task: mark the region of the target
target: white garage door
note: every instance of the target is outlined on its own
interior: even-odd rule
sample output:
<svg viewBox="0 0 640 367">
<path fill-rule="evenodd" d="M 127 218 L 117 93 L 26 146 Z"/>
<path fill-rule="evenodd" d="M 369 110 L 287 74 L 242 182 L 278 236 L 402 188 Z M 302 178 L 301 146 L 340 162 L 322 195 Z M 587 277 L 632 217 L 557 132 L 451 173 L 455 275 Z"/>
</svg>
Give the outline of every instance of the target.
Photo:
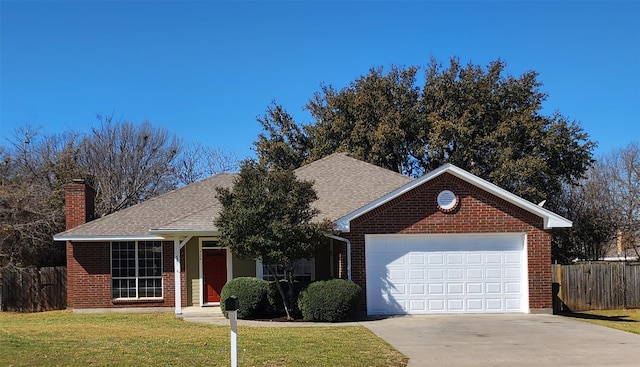
<svg viewBox="0 0 640 367">
<path fill-rule="evenodd" d="M 367 284 L 366 289 L 368 313 L 372 315 L 399 314 L 516 312 L 528 312 L 527 266 L 524 234 L 468 234 L 462 235 L 366 235 L 366 270 Z"/>
</svg>

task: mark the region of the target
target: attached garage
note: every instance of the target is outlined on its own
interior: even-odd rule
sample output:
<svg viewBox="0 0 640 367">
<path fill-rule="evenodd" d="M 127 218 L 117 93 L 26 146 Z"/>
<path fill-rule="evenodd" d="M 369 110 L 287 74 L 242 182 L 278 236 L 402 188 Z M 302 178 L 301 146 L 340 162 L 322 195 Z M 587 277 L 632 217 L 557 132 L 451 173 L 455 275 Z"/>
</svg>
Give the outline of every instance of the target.
<svg viewBox="0 0 640 367">
<path fill-rule="evenodd" d="M 479 313 L 528 312 L 527 262 L 525 240 L 526 236 L 521 233 L 495 234 L 451 234 L 450 235 L 420 234 L 366 235 L 366 296 L 368 313 L 372 315 L 452 313 Z"/>
<path fill-rule="evenodd" d="M 493 313 L 552 313 L 551 229 L 571 227 L 571 221 L 507 191 L 460 168 L 447 164 L 414 180 L 336 221 L 338 229 L 351 251 L 351 278 L 363 288 L 363 296 L 358 309 L 369 315 Z"/>
</svg>

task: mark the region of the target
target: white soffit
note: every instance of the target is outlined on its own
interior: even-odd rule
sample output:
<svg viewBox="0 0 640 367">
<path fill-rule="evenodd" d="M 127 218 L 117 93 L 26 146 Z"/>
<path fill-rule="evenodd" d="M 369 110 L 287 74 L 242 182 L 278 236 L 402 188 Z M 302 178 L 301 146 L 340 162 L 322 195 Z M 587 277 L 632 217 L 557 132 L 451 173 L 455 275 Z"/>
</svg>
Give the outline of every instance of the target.
<svg viewBox="0 0 640 367">
<path fill-rule="evenodd" d="M 159 240 L 166 240 L 166 238 L 160 236 L 154 235 L 129 235 L 125 236 L 119 235 L 75 235 L 77 236 L 72 235 L 70 236 L 53 236 L 54 241 L 65 241 L 88 242 L 95 242 L 118 241 L 133 241 L 138 240 L 142 241 Z"/>
</svg>

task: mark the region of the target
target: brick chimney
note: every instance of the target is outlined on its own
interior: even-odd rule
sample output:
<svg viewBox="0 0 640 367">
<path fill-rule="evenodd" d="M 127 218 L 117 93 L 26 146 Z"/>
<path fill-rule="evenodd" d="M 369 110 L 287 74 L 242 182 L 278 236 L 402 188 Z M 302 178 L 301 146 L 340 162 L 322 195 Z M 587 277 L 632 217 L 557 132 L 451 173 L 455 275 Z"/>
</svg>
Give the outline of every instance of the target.
<svg viewBox="0 0 640 367">
<path fill-rule="evenodd" d="M 67 230 L 78 226 L 94 219 L 94 208 L 95 192 L 93 188 L 86 183 L 84 179 L 74 179 L 73 182 L 64 186 L 65 194 L 65 207 L 66 229 Z"/>
</svg>

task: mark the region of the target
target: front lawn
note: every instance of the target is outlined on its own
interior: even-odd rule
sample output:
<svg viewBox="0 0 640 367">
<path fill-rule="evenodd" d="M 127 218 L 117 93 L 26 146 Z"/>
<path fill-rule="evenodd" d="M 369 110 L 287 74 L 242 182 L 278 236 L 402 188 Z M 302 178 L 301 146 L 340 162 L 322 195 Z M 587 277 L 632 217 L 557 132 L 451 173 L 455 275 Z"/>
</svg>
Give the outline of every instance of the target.
<svg viewBox="0 0 640 367">
<path fill-rule="evenodd" d="M 0 313 L 0 366 L 136 366 L 151 365 L 174 366 L 230 366 L 229 327 L 192 323 L 179 320 L 171 313 L 125 314 L 95 314 L 87 315 L 73 314 L 68 311 L 49 312 L 28 314 Z M 294 328 L 242 327 L 238 328 L 238 366 L 405 366 L 408 359 L 363 326 L 351 326 Z"/>
<path fill-rule="evenodd" d="M 587 311 L 571 313 L 566 314 L 565 316 L 575 318 L 587 322 L 608 327 L 630 332 L 640 334 L 640 309 L 630 309 L 628 310 L 605 310 Z"/>
</svg>

